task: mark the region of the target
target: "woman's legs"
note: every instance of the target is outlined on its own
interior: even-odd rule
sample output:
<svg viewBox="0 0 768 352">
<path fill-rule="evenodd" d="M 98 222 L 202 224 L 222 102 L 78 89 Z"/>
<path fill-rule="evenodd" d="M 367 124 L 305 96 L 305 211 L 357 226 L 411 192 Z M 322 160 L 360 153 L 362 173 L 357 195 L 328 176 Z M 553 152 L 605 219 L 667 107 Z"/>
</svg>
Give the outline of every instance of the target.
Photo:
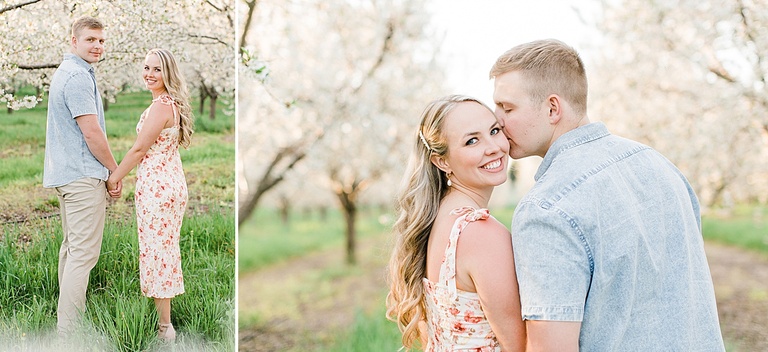
<svg viewBox="0 0 768 352">
<path fill-rule="evenodd" d="M 171 298 L 154 298 L 154 300 L 158 314 L 159 319 L 158 324 L 159 322 L 158 338 L 165 341 L 174 341 L 176 336 L 176 332 L 171 323 Z"/>
<path fill-rule="evenodd" d="M 159 324 L 167 324 L 171 323 L 171 298 L 154 298 L 154 302 L 158 313 L 159 320 Z"/>
</svg>

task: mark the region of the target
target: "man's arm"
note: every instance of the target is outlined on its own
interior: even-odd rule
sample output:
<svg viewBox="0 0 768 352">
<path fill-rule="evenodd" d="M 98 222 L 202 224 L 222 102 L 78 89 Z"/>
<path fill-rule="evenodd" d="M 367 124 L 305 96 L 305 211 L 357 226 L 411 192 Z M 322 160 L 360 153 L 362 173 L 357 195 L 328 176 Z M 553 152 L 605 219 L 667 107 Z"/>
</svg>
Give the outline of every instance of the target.
<svg viewBox="0 0 768 352">
<path fill-rule="evenodd" d="M 592 277 L 589 255 L 579 232 L 575 231 L 570 216 L 540 207 L 536 202 L 523 201 L 518 204 L 512 226 L 512 238 L 517 277 L 519 285 L 522 315 L 526 328 L 528 340 L 527 351 L 578 351 L 581 326 L 584 318 L 584 308 Z"/>
<path fill-rule="evenodd" d="M 108 144 L 106 135 L 105 134 L 100 127 L 97 115 L 93 114 L 77 116 L 75 119 L 83 135 L 89 150 L 95 156 L 97 160 L 109 170 L 113 171 L 117 168 L 117 164 Z"/>
<path fill-rule="evenodd" d="M 535 321 L 527 320 L 526 324 L 528 341 L 526 351 L 531 352 L 547 352 L 551 351 L 562 352 L 579 352 L 579 339 L 581 324 L 580 322 L 542 321 Z"/>
</svg>

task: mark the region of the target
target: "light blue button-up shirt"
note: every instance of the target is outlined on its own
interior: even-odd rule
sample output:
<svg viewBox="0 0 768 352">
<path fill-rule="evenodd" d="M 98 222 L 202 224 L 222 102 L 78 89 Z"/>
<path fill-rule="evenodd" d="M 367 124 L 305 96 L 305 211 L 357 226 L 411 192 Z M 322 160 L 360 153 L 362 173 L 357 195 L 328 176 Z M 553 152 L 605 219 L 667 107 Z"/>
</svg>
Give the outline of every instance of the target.
<svg viewBox="0 0 768 352">
<path fill-rule="evenodd" d="M 610 134 L 603 123 L 592 123 L 564 134 L 552 144 L 535 176 L 536 183 L 516 208 L 511 231 L 524 320 L 581 321 L 580 351 L 724 351 L 712 282 L 703 246 L 698 200 L 686 179 L 674 165 L 650 147 Z"/>
<path fill-rule="evenodd" d="M 49 188 L 62 186 L 79 179 L 88 177 L 104 180 L 108 179 L 108 169 L 100 163 L 90 151 L 75 118 L 83 115 L 96 114 L 101 128 L 105 132 L 105 120 L 101 98 L 96 83 L 93 67 L 83 59 L 73 54 L 69 53 L 64 55 L 64 59 L 52 77 L 49 93 L 47 120 L 45 157 L 43 179 L 43 186 Z"/>
</svg>

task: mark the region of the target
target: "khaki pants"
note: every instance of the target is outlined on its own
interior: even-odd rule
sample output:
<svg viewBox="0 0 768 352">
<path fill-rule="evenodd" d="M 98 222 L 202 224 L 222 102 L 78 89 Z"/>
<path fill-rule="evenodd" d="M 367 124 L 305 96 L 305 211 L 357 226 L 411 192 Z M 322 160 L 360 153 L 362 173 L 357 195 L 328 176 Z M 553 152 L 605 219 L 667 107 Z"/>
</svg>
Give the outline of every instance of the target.
<svg viewBox="0 0 768 352">
<path fill-rule="evenodd" d="M 85 297 L 91 269 L 95 266 L 99 256 L 103 233 L 106 209 L 106 200 L 107 196 L 105 182 L 94 178 L 83 178 L 66 185 L 56 188 L 60 205 L 63 234 L 63 239 L 59 254 L 58 279 L 60 288 L 57 315 L 58 321 L 57 326 L 59 333 L 65 333 L 72 330 L 79 321 L 80 315 L 85 309 Z"/>
</svg>

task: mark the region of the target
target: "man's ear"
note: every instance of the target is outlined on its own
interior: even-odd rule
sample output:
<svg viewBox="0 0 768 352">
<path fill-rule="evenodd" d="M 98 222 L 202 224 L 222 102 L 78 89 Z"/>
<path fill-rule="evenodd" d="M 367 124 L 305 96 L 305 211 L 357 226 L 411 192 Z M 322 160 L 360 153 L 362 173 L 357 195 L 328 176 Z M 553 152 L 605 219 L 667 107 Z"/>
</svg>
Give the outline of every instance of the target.
<svg viewBox="0 0 768 352">
<path fill-rule="evenodd" d="M 447 174 L 450 174 L 452 171 L 450 166 L 446 160 L 445 161 L 444 157 L 436 154 L 432 154 L 430 157 L 430 162 L 438 168 Z"/>
<path fill-rule="evenodd" d="M 73 35 L 72 37 L 71 35 L 70 45 L 71 43 L 72 48 L 75 48 L 77 43 L 77 37 Z"/>
<path fill-rule="evenodd" d="M 555 94 L 551 94 L 547 99 L 547 103 L 549 110 L 548 120 L 550 124 L 557 124 L 561 120 L 563 113 L 563 107 L 562 102 L 563 104 L 562 98 Z"/>
</svg>

